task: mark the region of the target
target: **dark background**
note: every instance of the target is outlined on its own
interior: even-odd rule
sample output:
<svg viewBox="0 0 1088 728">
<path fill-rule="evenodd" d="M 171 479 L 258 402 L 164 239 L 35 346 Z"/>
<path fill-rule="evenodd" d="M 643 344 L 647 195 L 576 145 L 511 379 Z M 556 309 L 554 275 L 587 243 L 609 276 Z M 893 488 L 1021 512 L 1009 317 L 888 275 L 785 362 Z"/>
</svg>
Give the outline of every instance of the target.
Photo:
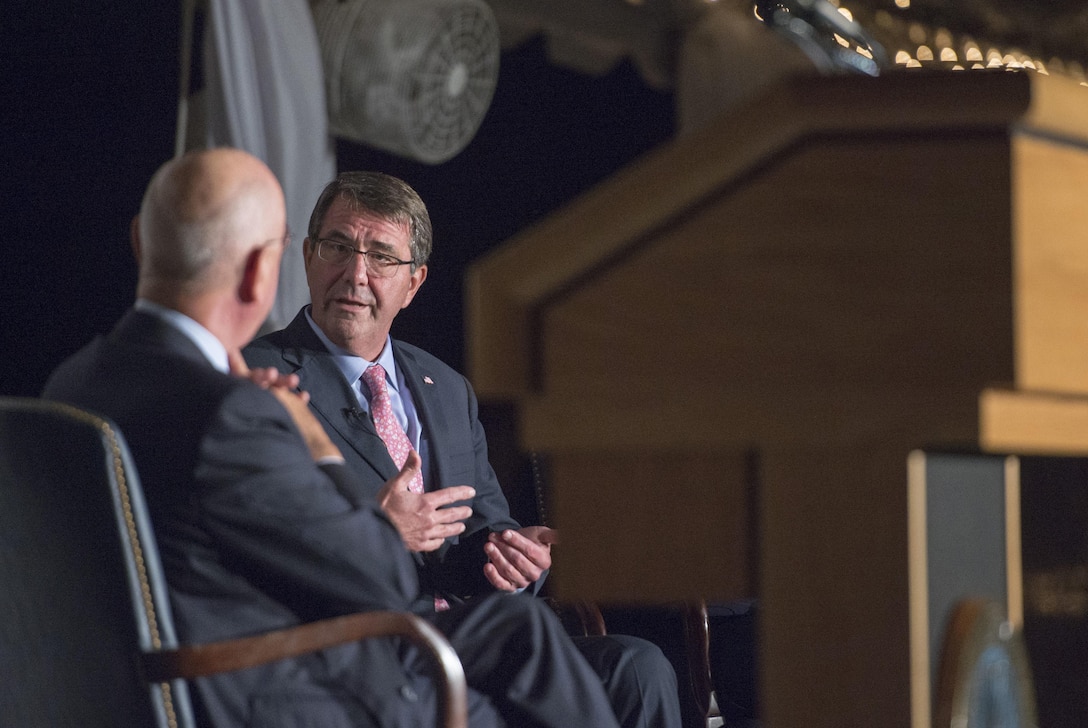
<svg viewBox="0 0 1088 728">
<path fill-rule="evenodd" d="M 0 266 L 0 395 L 36 395 L 53 367 L 94 335 L 108 330 L 132 302 L 136 275 L 128 244 L 128 227 L 150 175 L 173 154 L 178 66 L 180 3 L 50 2 L 6 9 L 0 33 L 0 197 L 4 259 Z M 604 77 L 593 77 L 550 64 L 540 37 L 503 53 L 495 98 L 474 141 L 454 159 L 437 166 L 416 163 L 354 143 L 337 141 L 339 169 L 377 169 L 401 177 L 415 187 L 429 206 L 435 231 L 435 247 L 428 280 L 411 307 L 399 316 L 393 334 L 425 347 L 457 368 L 463 368 L 462 277 L 466 264 L 672 135 L 675 126 L 671 93 L 648 88 L 631 65 L 623 62 Z"/>
</svg>

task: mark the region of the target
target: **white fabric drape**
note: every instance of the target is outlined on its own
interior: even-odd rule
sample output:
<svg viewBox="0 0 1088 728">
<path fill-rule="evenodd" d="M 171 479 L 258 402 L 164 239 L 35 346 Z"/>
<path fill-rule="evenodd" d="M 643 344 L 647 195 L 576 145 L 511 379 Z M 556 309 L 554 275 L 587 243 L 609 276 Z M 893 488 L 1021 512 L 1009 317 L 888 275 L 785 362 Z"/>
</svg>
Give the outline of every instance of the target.
<svg viewBox="0 0 1088 728">
<path fill-rule="evenodd" d="M 283 328 L 309 299 L 302 261 L 301 247 L 313 205 L 321 189 L 336 173 L 334 147 L 327 120 L 324 73 L 314 24 L 307 0 L 208 0 L 204 50 L 205 85 L 204 94 L 205 145 L 239 147 L 262 159 L 278 177 L 286 194 L 287 220 L 294 242 L 283 258 L 277 299 L 264 330 Z"/>
</svg>

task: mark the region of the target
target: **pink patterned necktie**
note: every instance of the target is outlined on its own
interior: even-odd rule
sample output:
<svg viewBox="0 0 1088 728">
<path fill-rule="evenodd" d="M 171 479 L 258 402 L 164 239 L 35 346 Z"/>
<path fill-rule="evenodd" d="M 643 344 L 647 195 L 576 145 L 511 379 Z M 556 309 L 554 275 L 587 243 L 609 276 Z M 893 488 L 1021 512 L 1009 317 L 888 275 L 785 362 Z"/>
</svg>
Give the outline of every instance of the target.
<svg viewBox="0 0 1088 728">
<path fill-rule="evenodd" d="M 381 365 L 375 364 L 363 371 L 362 379 L 371 393 L 370 407 L 377 432 L 385 444 L 390 455 L 398 468 L 402 468 L 411 448 L 411 444 L 393 411 L 385 379 L 385 370 Z M 423 493 L 423 484 L 421 470 L 416 470 L 408 489 L 416 493 Z M 448 601 L 441 597 L 435 596 L 434 601 L 435 611 L 444 611 L 450 608 Z"/>
<path fill-rule="evenodd" d="M 386 372 L 381 365 L 375 364 L 366 369 L 361 377 L 371 393 L 370 407 L 376 430 L 383 441 L 391 457 L 398 468 L 402 468 L 412 447 L 410 442 L 393 411 L 386 383 Z M 423 484 L 421 470 L 416 470 L 408 489 L 416 493 L 423 493 Z"/>
</svg>

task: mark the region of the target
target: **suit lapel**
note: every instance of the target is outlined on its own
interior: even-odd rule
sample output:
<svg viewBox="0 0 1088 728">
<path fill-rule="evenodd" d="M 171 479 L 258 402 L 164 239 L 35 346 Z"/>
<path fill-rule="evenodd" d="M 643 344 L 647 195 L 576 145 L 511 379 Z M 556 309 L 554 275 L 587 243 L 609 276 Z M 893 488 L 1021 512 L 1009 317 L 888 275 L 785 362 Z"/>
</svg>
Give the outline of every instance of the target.
<svg viewBox="0 0 1088 728">
<path fill-rule="evenodd" d="M 446 438 L 441 435 L 449 430 L 449 419 L 439 393 L 440 382 L 432 377 L 438 376 L 422 366 L 413 354 L 394 340 L 393 345 L 394 357 L 404 377 L 405 383 L 411 393 L 413 402 L 422 427 L 422 437 L 427 440 L 430 477 L 435 481 L 428 486 L 428 490 L 445 487 L 448 482 L 448 474 L 446 466 L 444 442 Z"/>
<path fill-rule="evenodd" d="M 398 470 L 368 417 L 360 413 L 357 398 L 330 354 L 312 330 L 302 311 L 285 330 L 283 353 L 285 362 L 300 377 L 300 387 L 311 394 L 310 405 L 354 451 L 381 476 L 383 481 L 395 476 Z"/>
<path fill-rule="evenodd" d="M 405 385 L 410 391 L 422 431 L 421 436 L 427 442 L 429 471 L 425 476 L 425 488 L 429 491 L 445 488 L 450 482 L 446 455 L 447 451 L 445 434 L 449 431 L 449 419 L 446 408 L 439 394 L 442 383 L 437 377 L 441 376 L 424 367 L 408 349 L 391 339 L 396 362 L 404 378 Z M 458 537 L 453 537 L 445 540 L 437 550 L 423 554 L 414 554 L 419 563 L 431 562 L 439 564 Z"/>
</svg>

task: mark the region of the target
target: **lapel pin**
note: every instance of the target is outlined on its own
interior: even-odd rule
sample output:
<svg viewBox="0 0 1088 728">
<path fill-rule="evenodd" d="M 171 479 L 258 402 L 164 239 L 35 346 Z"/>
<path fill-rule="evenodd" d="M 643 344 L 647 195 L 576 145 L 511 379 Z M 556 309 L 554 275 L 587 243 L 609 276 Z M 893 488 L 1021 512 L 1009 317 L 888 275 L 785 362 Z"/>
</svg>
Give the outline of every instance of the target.
<svg viewBox="0 0 1088 728">
<path fill-rule="evenodd" d="M 423 380 L 426 384 L 433 385 L 434 381 L 429 376 L 425 376 L 424 375 Z"/>
</svg>

